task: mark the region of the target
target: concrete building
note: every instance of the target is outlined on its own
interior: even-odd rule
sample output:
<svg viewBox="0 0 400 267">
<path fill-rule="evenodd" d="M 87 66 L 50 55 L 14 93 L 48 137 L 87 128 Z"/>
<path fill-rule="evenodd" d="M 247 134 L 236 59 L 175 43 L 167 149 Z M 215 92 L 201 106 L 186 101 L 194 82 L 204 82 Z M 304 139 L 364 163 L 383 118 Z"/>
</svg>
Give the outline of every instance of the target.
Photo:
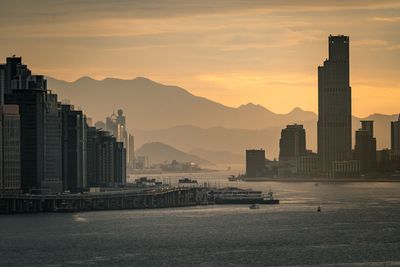
<svg viewBox="0 0 400 267">
<path fill-rule="evenodd" d="M 309 152 L 305 155 L 301 156 L 297 158 L 297 174 L 300 176 L 316 176 L 318 172 L 318 157 L 316 153 Z"/>
<path fill-rule="evenodd" d="M 122 142 L 116 142 L 115 146 L 114 159 L 114 164 L 115 164 L 114 169 L 115 175 L 114 173 L 115 183 L 118 186 L 124 186 L 126 183 L 126 151 Z"/>
<path fill-rule="evenodd" d="M 127 161 L 130 169 L 134 169 L 135 167 L 135 143 L 134 136 L 130 134 L 129 133 L 128 141 L 129 139 L 129 144 L 127 154 L 128 158 L 129 157 Z"/>
<path fill-rule="evenodd" d="M 84 114 L 81 110 L 74 110 L 74 107 L 70 105 L 61 105 L 62 129 L 62 138 L 63 164 L 62 168 L 63 172 L 63 190 L 69 190 L 72 192 L 83 191 L 87 186 L 87 173 L 86 132 L 86 122 Z"/>
<path fill-rule="evenodd" d="M 302 125 L 293 124 L 295 125 L 287 125 L 287 127 L 281 131 L 280 146 L 279 162 L 278 177 L 288 177 L 296 175 L 298 170 L 297 169 L 298 158 L 306 154 L 306 135 L 305 130 Z"/>
<path fill-rule="evenodd" d="M 360 173 L 360 161 L 358 160 L 350 160 L 346 161 L 334 161 L 332 165 L 332 168 L 329 174 L 330 175 L 329 177 L 333 179 L 336 178 L 346 178 L 356 176 Z"/>
<path fill-rule="evenodd" d="M 122 150 L 116 148 L 117 144 L 116 139 L 109 132 L 98 130 L 94 127 L 88 127 L 87 134 L 87 171 L 88 187 L 113 187 L 119 185 L 117 179 L 116 174 L 120 175 L 120 182 L 124 183 L 123 177 L 126 177 L 125 169 L 126 165 L 119 164 L 119 160 L 123 159 L 126 160 Z M 115 159 L 117 155 L 119 158 Z"/>
<path fill-rule="evenodd" d="M 35 191 L 39 191 L 41 187 L 41 183 L 45 176 L 44 165 L 45 156 L 44 147 L 45 149 L 44 140 L 45 94 L 45 92 L 40 90 L 16 90 L 14 93 L 5 95 L 5 102 L 9 104 L 14 104 L 19 106 L 20 118 L 20 136 L 21 148 L 20 152 L 21 173 L 21 183 L 22 189 L 26 192 Z"/>
<path fill-rule="evenodd" d="M 21 178 L 20 155 L 20 122 L 19 107 L 16 105 L 2 105 L 0 108 L 0 121 L 1 119 L 0 128 L 1 126 L 0 135 L 0 171 L 0 190 L 17 190 L 21 189 Z"/>
<path fill-rule="evenodd" d="M 360 172 L 370 172 L 376 170 L 376 161 L 377 163 L 376 154 L 376 138 L 373 137 L 373 121 L 361 121 L 362 127 L 356 131 L 355 138 L 355 152 L 354 150 L 355 159 L 360 161 Z"/>
<path fill-rule="evenodd" d="M 397 121 L 395 121 L 391 122 L 391 149 L 392 159 L 400 159 L 400 113 Z"/>
<path fill-rule="evenodd" d="M 62 135 L 61 112 L 59 108 L 59 104 L 57 99 L 57 95 L 50 92 L 45 93 L 44 132 L 44 170 L 45 174 L 41 183 L 41 190 L 51 192 L 61 192 L 63 188 L 62 179 Z"/>
<path fill-rule="evenodd" d="M 27 66 L 22 64 L 21 58 L 17 57 L 7 58 L 7 63 L 1 67 L 5 73 L 4 90 L 5 94 L 4 98 L 6 104 L 13 104 L 19 106 L 20 120 L 20 131 L 21 155 L 20 159 L 21 167 L 21 182 L 23 190 L 28 191 L 45 191 L 60 192 L 62 188 L 61 161 L 61 129 L 60 114 L 57 101 L 57 96 L 47 91 L 47 83 L 42 75 L 32 75 Z"/>
<path fill-rule="evenodd" d="M 293 159 L 302 156 L 306 154 L 306 135 L 305 130 L 302 125 L 292 124 L 294 125 L 287 125 L 287 127 L 281 131 L 280 145 L 280 149 L 279 160 L 282 161 Z"/>
<path fill-rule="evenodd" d="M 265 150 L 262 149 L 258 150 L 252 149 L 250 150 L 246 150 L 246 176 L 249 177 L 260 177 L 264 176 L 266 167 L 265 166 Z"/>
<path fill-rule="evenodd" d="M 329 58 L 325 60 L 323 66 L 318 66 L 318 155 L 321 172 L 327 173 L 335 167 L 340 166 L 348 164 L 347 162 L 351 159 L 352 153 L 352 130 L 351 126 L 352 112 L 350 79 L 349 66 L 349 36 L 338 35 L 340 36 L 329 36 Z"/>
</svg>

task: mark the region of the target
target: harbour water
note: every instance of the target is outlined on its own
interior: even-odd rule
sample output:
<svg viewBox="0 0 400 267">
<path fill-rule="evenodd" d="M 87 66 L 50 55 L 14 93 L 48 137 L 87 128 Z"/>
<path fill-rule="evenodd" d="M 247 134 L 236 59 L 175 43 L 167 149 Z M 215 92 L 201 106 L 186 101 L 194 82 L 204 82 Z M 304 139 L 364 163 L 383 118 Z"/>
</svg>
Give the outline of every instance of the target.
<svg viewBox="0 0 400 267">
<path fill-rule="evenodd" d="M 32 214 L 10 215 L 0 216 L 0 266 L 200 266 L 388 266 L 400 266 L 400 183 L 369 182 L 347 183 L 330 183 L 234 182 L 230 185 L 267 191 L 271 188 L 281 201 L 281 205 L 261 205 L 260 209 L 252 210 L 246 205 L 220 205 L 167 209 L 106 211 L 100 212 Z M 202 181 L 208 179 L 215 183 L 227 183 L 225 175 L 207 175 L 212 178 L 197 178 Z M 317 212 L 318 205 L 322 207 L 322 212 Z"/>
</svg>

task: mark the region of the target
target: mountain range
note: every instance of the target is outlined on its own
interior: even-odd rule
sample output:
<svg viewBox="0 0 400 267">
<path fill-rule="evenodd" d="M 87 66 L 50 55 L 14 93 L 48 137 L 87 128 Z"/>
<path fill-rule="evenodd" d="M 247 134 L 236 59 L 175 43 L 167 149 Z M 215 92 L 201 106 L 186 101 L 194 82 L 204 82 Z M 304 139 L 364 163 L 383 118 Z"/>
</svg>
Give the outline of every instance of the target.
<svg viewBox="0 0 400 267">
<path fill-rule="evenodd" d="M 286 114 L 277 114 L 260 105 L 250 103 L 236 107 L 229 107 L 202 97 L 194 95 L 182 88 L 175 86 L 165 85 L 140 77 L 130 80 L 107 78 L 103 80 L 95 80 L 89 77 L 83 77 L 73 82 L 67 82 L 48 77 L 48 87 L 59 95 L 59 100 L 68 100 L 77 107 L 81 107 L 93 121 L 102 120 L 121 107 L 126 115 L 127 127 L 135 136 L 136 148 L 150 142 L 160 142 L 170 145 L 179 150 L 196 155 L 216 163 L 225 161 L 229 158 L 229 162 L 244 161 L 244 149 L 249 148 L 266 148 L 267 157 L 271 159 L 278 156 L 280 132 L 288 124 L 296 123 L 304 125 L 307 135 L 307 148 L 316 151 L 316 128 L 317 114 L 297 108 Z M 360 120 L 374 120 L 378 149 L 390 147 L 390 121 L 397 120 L 397 115 L 373 114 L 365 118 L 359 118 L 353 117 L 353 132 L 360 127 Z"/>
<path fill-rule="evenodd" d="M 85 112 L 95 120 L 102 120 L 121 107 L 127 115 L 127 128 L 152 130 L 184 125 L 192 125 L 204 128 L 215 127 L 220 127 L 246 129 L 259 129 L 316 119 L 316 114 L 296 108 L 287 114 L 275 114 L 262 106 L 250 103 L 236 108 L 223 105 L 205 98 L 193 95 L 186 90 L 176 86 L 163 85 L 145 78 L 140 77 L 130 80 L 107 78 L 103 80 L 95 80 L 89 77 L 83 77 L 73 82 L 69 82 L 48 78 L 48 87 L 59 95 L 60 100 L 68 100 L 73 104 L 84 109 Z"/>
<path fill-rule="evenodd" d="M 147 143 L 140 147 L 136 152 L 136 156 L 145 156 L 149 158 L 150 164 L 171 163 L 173 159 L 182 163 L 189 162 L 193 162 L 203 166 L 207 166 L 214 165 L 209 161 L 201 158 L 195 155 L 190 154 L 176 149 L 169 145 L 159 142 L 153 142 L 151 143 Z"/>
</svg>

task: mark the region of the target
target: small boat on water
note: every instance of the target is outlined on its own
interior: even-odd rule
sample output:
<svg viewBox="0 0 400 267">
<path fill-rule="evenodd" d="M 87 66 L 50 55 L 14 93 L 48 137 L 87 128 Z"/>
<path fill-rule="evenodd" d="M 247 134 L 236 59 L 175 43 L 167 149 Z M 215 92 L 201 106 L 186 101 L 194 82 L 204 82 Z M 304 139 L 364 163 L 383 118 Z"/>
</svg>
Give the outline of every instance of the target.
<svg viewBox="0 0 400 267">
<path fill-rule="evenodd" d="M 251 205 L 248 207 L 251 209 L 259 209 L 260 208 L 259 204 L 256 203 Z"/>
<path fill-rule="evenodd" d="M 317 212 L 321 212 L 321 207 L 319 206 L 318 205 Z"/>
</svg>

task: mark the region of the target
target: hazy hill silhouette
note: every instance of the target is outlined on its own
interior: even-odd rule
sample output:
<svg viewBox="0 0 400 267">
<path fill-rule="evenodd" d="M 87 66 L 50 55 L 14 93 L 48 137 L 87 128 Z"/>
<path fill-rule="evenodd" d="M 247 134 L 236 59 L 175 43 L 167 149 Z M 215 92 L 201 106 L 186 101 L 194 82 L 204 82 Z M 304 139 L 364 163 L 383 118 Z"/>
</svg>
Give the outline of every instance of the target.
<svg viewBox="0 0 400 267">
<path fill-rule="evenodd" d="M 205 160 L 197 156 L 178 150 L 171 146 L 160 142 L 154 142 L 150 143 L 147 143 L 140 147 L 136 152 L 136 156 L 148 156 L 150 164 L 162 163 L 166 163 L 165 162 L 169 163 L 173 160 L 177 160 L 177 161 L 182 163 L 187 162 L 193 162 L 200 165 L 207 166 L 214 165 L 209 161 Z"/>
<path fill-rule="evenodd" d="M 87 114 L 97 120 L 104 120 L 114 109 L 123 108 L 127 116 L 128 129 L 134 129 L 135 138 L 137 147 L 151 141 L 163 142 L 183 151 L 187 151 L 207 158 L 216 163 L 225 163 L 227 157 L 236 162 L 239 155 L 244 155 L 245 148 L 266 148 L 267 157 L 271 159 L 278 156 L 280 132 L 285 125 L 292 123 L 304 124 L 307 134 L 307 147 L 315 151 L 317 138 L 316 131 L 317 114 L 297 108 L 287 114 L 276 114 L 261 106 L 252 104 L 243 105 L 237 108 L 228 107 L 205 98 L 196 96 L 179 87 L 162 85 L 145 78 L 137 78 L 130 80 L 125 80 L 109 78 L 99 81 L 88 77 L 83 77 L 74 82 L 67 82 L 48 78 L 49 88 L 59 94 L 59 99 L 68 99 L 74 104 L 83 108 Z M 390 147 L 390 121 L 397 120 L 397 114 L 390 115 L 374 114 L 363 119 L 375 120 L 375 133 L 378 149 Z M 360 118 L 353 117 L 353 132 L 360 127 Z"/>
<path fill-rule="evenodd" d="M 202 97 L 196 96 L 179 87 L 163 85 L 141 77 L 130 80 L 125 80 L 109 78 L 102 80 L 95 80 L 89 77 L 83 77 L 73 82 L 69 82 L 48 78 L 49 88 L 57 93 L 60 100 L 67 99 L 75 105 L 83 108 L 87 114 L 97 120 L 103 120 L 114 110 L 122 108 L 127 115 L 127 128 L 152 129 L 158 129 L 184 125 L 193 125 L 205 128 L 220 126 L 230 128 L 259 129 L 276 126 L 280 126 L 290 123 L 316 119 L 316 114 L 296 108 L 288 114 L 276 114 L 261 106 L 250 103 L 236 108 L 226 106 Z"/>
</svg>

